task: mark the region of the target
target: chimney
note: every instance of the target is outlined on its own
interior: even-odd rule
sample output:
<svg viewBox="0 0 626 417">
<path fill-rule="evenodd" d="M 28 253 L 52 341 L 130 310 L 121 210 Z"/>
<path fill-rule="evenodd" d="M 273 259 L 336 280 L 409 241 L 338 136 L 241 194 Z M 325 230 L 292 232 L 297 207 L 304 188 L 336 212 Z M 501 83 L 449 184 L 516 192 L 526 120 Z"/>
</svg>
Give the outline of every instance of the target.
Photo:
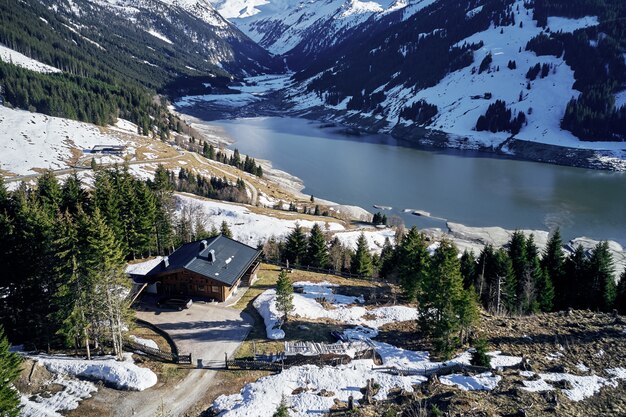
<svg viewBox="0 0 626 417">
<path fill-rule="evenodd" d="M 169 260 L 168 256 L 165 256 L 163 259 L 163 264 L 164 268 L 168 268 L 169 266 Z"/>
<path fill-rule="evenodd" d="M 201 243 L 201 250 L 203 250 L 207 248 L 208 247 L 208 243 L 207 240 L 202 240 Z"/>
<path fill-rule="evenodd" d="M 215 252 L 212 248 L 207 255 L 209 263 L 210 261 L 211 263 L 216 261 L 216 257 Z"/>
</svg>

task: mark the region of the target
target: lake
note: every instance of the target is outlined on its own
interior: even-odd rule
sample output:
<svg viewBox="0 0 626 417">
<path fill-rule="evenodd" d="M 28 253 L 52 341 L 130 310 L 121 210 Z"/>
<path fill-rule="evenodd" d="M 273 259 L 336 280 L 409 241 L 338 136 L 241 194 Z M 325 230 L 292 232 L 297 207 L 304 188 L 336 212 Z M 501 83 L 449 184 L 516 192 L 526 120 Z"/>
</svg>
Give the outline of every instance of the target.
<svg viewBox="0 0 626 417">
<path fill-rule="evenodd" d="M 398 146 L 394 139 L 386 135 L 348 136 L 333 128 L 321 128 L 321 124 L 298 118 L 266 117 L 215 121 L 209 123 L 222 127 L 236 143 L 231 146 L 253 157 L 272 161 L 274 167 L 288 172 L 302 179 L 305 185 L 304 193 L 343 204 L 357 205 L 375 213 L 373 205 L 390 206 L 392 210 L 382 213 L 401 216 L 406 224 L 421 227 L 445 227 L 444 221 L 425 218 L 406 213 L 404 209 L 417 209 L 429 212 L 434 216 L 470 226 L 499 226 L 509 229 L 536 229 L 551 230 L 559 225 L 565 239 L 583 236 L 599 239 L 615 240 L 626 246 L 626 174 L 582 169 L 492 157 L 484 154 L 461 151 L 427 151 Z"/>
</svg>

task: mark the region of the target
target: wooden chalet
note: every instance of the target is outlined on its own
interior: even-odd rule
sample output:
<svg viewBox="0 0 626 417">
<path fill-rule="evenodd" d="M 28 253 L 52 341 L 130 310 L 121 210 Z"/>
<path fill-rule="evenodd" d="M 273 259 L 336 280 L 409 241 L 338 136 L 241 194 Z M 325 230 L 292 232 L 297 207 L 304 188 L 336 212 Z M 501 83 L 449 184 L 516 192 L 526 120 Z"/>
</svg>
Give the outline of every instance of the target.
<svg viewBox="0 0 626 417">
<path fill-rule="evenodd" d="M 260 264 L 258 261 L 261 251 L 220 234 L 213 238 L 189 243 L 180 247 L 168 257 L 164 257 L 160 264 L 153 268 L 145 277 L 146 283 L 155 284 L 157 293 L 162 296 L 185 297 L 213 300 L 220 302 L 227 300 L 237 289 L 241 284 L 248 285 L 254 281 Z"/>
</svg>

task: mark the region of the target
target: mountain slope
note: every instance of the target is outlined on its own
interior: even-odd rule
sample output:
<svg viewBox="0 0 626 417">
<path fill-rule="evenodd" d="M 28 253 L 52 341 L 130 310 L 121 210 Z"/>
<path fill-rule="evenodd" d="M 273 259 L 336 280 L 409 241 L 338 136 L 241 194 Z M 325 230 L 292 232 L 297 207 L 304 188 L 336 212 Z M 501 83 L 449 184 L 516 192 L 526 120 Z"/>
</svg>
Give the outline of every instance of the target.
<svg viewBox="0 0 626 417">
<path fill-rule="evenodd" d="M 440 0 L 407 18 L 401 10 L 365 22 L 353 29 L 349 37 L 325 50 L 319 58 L 293 77 L 300 83 L 288 93 L 295 108 L 307 112 L 322 107 L 331 112 L 336 120 L 404 135 L 412 128 L 425 125 L 458 136 L 455 146 L 497 148 L 507 152 L 506 141 L 512 137 L 520 140 L 578 147 L 581 139 L 599 141 L 594 145 L 583 146 L 625 153 L 623 144 L 608 142 L 626 139 L 626 108 L 615 108 L 615 96 L 619 100 L 626 85 L 625 46 L 626 7 L 617 0 L 598 1 L 592 6 L 582 1 L 546 0 L 537 1 L 483 0 L 476 1 Z"/>
<path fill-rule="evenodd" d="M 374 20 L 398 10 L 403 10 L 404 15 L 409 16 L 435 0 L 377 0 L 373 1 L 341 0 L 304 1 L 300 0 L 212 0 L 216 7 L 222 14 L 233 22 L 246 34 L 273 53 L 284 55 L 291 68 L 301 69 L 329 48 L 350 37 L 352 30 L 368 20 Z"/>
</svg>

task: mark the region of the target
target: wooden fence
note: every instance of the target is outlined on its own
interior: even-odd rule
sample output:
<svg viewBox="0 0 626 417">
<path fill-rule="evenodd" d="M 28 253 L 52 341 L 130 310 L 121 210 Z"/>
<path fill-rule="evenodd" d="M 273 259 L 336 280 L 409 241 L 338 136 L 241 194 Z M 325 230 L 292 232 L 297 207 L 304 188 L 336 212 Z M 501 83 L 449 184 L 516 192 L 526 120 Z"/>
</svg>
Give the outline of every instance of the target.
<svg viewBox="0 0 626 417">
<path fill-rule="evenodd" d="M 128 339 L 124 341 L 124 345 L 128 350 L 139 351 L 144 353 L 152 358 L 172 363 L 181 364 L 191 364 L 192 359 L 191 354 L 183 355 L 179 353 L 177 345 L 171 338 L 168 333 L 151 323 L 140 319 L 135 319 L 136 323 L 141 326 L 146 327 L 158 334 L 166 340 L 170 346 L 171 352 L 167 352 L 140 344 Z"/>
</svg>

